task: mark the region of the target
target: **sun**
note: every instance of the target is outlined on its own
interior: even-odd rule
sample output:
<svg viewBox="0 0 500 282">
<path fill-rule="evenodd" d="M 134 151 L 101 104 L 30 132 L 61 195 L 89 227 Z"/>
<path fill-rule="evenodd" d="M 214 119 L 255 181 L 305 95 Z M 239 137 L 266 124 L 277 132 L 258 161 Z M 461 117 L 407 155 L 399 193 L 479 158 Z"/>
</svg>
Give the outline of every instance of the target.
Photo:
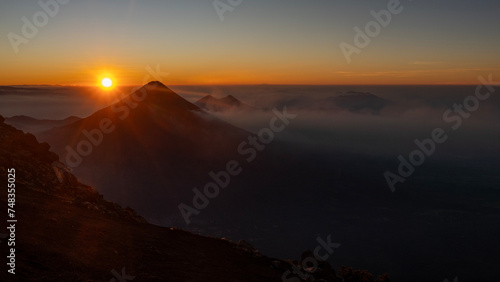
<svg viewBox="0 0 500 282">
<path fill-rule="evenodd" d="M 103 78 L 101 82 L 102 86 L 106 88 L 108 88 L 112 86 L 113 85 L 113 81 L 109 78 Z"/>
</svg>

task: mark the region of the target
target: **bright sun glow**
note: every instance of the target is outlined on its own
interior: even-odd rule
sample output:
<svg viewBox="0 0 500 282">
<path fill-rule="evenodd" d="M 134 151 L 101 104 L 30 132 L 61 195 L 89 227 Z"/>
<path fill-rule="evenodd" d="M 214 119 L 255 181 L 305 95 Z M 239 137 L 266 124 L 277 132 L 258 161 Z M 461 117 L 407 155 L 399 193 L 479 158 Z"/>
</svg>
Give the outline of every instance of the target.
<svg viewBox="0 0 500 282">
<path fill-rule="evenodd" d="M 111 79 L 109 78 L 105 78 L 103 79 L 102 79 L 101 83 L 103 87 L 107 88 L 111 87 L 113 83 Z"/>
</svg>

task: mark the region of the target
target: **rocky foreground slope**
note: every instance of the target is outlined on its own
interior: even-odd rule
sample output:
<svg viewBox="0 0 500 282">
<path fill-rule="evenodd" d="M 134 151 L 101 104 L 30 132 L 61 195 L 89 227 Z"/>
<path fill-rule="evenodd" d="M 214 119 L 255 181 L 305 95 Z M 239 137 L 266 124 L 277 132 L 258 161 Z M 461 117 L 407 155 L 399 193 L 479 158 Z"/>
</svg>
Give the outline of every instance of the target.
<svg viewBox="0 0 500 282">
<path fill-rule="evenodd" d="M 4 123 L 4 118 L 0 116 L 0 180 L 7 186 L 9 174 L 15 174 L 15 191 L 8 192 L 15 195 L 15 205 L 11 206 L 16 219 L 14 236 L 10 234 L 0 234 L 2 254 L 10 254 L 11 258 L 2 255 L 0 281 L 307 281 L 374 281 L 368 273 L 343 268 L 339 274 L 345 278 L 336 277 L 334 270 L 325 262 L 318 262 L 317 267 L 309 268 L 315 273 L 308 273 L 306 269 L 302 269 L 301 262 L 291 262 L 265 257 L 245 242 L 234 243 L 227 240 L 205 237 L 179 230 L 151 225 L 132 210 L 107 201 L 94 189 L 79 182 L 63 164 L 58 161 L 57 155 L 49 151 L 49 146 L 45 143 L 40 144 L 33 135 L 24 133 Z M 2 192 L 0 201 L 2 222 L 6 223 L 8 204 L 7 187 Z M 7 246 L 13 240 L 16 246 Z M 12 269 L 15 274 L 9 273 L 7 269 Z M 14 260 L 14 265 L 6 265 Z M 389 281 L 384 278 L 376 281 Z M 302 259 L 308 258 L 306 252 Z M 11 232 L 2 228 L 2 232 Z"/>
</svg>

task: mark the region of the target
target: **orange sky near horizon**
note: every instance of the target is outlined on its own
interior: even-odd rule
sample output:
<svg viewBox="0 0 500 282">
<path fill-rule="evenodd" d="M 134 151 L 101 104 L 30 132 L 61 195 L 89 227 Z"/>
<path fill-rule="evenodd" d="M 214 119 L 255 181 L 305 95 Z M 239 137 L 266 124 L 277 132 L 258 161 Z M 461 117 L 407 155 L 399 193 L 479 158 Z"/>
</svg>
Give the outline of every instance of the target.
<svg viewBox="0 0 500 282">
<path fill-rule="evenodd" d="M 173 66 L 163 69 L 162 64 L 141 66 L 115 66 L 111 65 L 90 67 L 84 66 L 79 68 L 74 65 L 70 67 L 52 65 L 49 69 L 45 66 L 38 68 L 31 66 L 25 68 L 19 65 L 15 68 L 8 71 L 3 68 L 0 72 L 0 85 L 61 85 L 90 86 L 99 85 L 103 77 L 110 77 L 116 86 L 133 85 L 141 85 L 153 80 L 159 80 L 168 85 L 234 85 L 253 84 L 316 85 L 429 85 L 437 84 L 450 85 L 476 85 L 478 76 L 491 74 L 495 77 L 500 77 L 500 70 L 492 67 L 477 68 L 464 68 L 449 66 L 442 64 L 423 64 L 415 63 L 399 68 L 378 68 L 369 66 L 354 68 L 350 70 L 330 68 L 316 69 L 312 67 L 308 69 L 304 66 L 290 68 L 264 67 L 260 70 L 256 68 L 252 69 L 246 69 L 242 67 L 212 69 L 181 66 L 177 68 Z M 160 74 L 156 73 L 159 67 Z"/>
<path fill-rule="evenodd" d="M 323 1 L 306 2 L 291 0 L 286 6 L 282 3 L 252 3 L 248 1 L 226 13 L 222 22 L 210 1 L 168 2 L 154 0 L 148 3 L 133 1 L 72 1 L 58 8 L 58 12 L 25 43 L 17 46 L 17 52 L 7 37 L 0 41 L 1 58 L 0 73 L 0 85 L 71 85 L 86 86 L 99 85 L 104 75 L 111 77 L 116 85 L 140 85 L 157 79 L 168 85 L 284 84 L 293 85 L 384 85 L 477 84 L 478 76 L 500 77 L 500 57 L 496 56 L 500 47 L 500 39 L 495 28 L 500 23 L 492 4 L 479 6 L 462 0 L 454 4 L 455 13 L 448 13 L 450 6 L 445 3 L 430 5 L 419 2 L 405 3 L 401 14 L 393 15 L 391 23 L 380 31 L 380 35 L 372 38 L 370 44 L 351 56 L 352 62 L 348 61 L 339 47 L 341 43 L 354 44 L 355 27 L 362 27 L 373 19 L 370 12 L 387 8 L 387 1 L 362 1 L 358 3 Z M 20 1 L 0 9 L 0 34 L 23 34 L 23 16 L 29 20 L 42 9 L 35 3 L 25 3 Z M 152 75 L 158 68 L 163 75 Z"/>
</svg>

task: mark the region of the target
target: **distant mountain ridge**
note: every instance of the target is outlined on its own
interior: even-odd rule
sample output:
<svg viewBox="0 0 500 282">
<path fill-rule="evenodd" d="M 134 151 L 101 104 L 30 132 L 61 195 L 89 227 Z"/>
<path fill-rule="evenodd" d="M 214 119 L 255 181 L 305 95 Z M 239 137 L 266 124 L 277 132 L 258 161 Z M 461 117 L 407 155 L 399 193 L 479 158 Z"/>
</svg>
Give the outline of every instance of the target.
<svg viewBox="0 0 500 282">
<path fill-rule="evenodd" d="M 390 102 L 387 100 L 379 97 L 373 94 L 368 92 L 363 92 L 349 91 L 345 93 L 335 97 L 331 97 L 326 99 L 326 101 L 334 105 L 333 106 L 353 112 L 364 112 L 376 114 L 380 112 Z"/>
<path fill-rule="evenodd" d="M 77 121 L 81 119 L 81 118 L 73 116 L 60 120 L 37 119 L 23 115 L 18 116 L 14 116 L 9 118 L 5 118 L 5 123 L 13 126 L 21 130 L 28 132 L 34 133 L 38 132 L 45 131 L 54 127 L 58 127 L 67 125 Z"/>
<path fill-rule="evenodd" d="M 304 106 L 299 103 L 300 109 L 303 110 L 313 111 L 315 110 L 333 112 L 337 112 L 348 111 L 354 113 L 358 113 L 379 114 L 386 106 L 390 104 L 390 101 L 379 97 L 371 93 L 367 92 L 348 91 L 343 93 L 321 99 L 314 101 L 301 101 L 306 105 Z"/>
<path fill-rule="evenodd" d="M 212 112 L 222 112 L 243 111 L 249 111 L 257 109 L 238 100 L 238 99 L 231 95 L 221 98 L 216 98 L 209 94 L 206 96 L 193 103 L 202 109 Z"/>
</svg>

